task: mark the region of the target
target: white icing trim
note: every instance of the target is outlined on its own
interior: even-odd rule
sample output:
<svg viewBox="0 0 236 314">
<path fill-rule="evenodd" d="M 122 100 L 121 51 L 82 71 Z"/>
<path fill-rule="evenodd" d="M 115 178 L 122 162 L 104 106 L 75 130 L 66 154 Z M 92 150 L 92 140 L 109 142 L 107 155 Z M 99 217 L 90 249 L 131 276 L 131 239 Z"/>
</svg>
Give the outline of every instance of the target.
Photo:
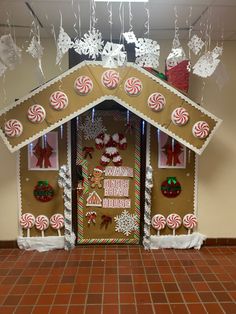
<svg viewBox="0 0 236 314">
<path fill-rule="evenodd" d="M 166 235 L 158 236 L 154 235 L 150 236 L 150 249 L 172 248 L 175 249 L 187 249 L 191 248 L 200 249 L 202 245 L 204 240 L 206 240 L 206 236 L 200 233 L 196 232 L 193 233 L 189 235 L 175 235 L 177 236 L 170 235 Z"/>
<path fill-rule="evenodd" d="M 21 184 L 20 167 L 20 149 L 16 154 L 16 176 L 17 190 L 18 208 L 18 213 L 17 217 L 18 221 L 17 220 L 18 228 L 18 232 L 19 236 L 23 236 L 23 231 L 21 226 L 20 225 L 19 220 L 20 222 L 20 217 L 22 213 L 22 205 L 21 188 Z"/>
<path fill-rule="evenodd" d="M 162 86 L 184 100 L 192 106 L 196 108 L 201 112 L 213 119 L 216 123 L 210 134 L 200 149 L 197 148 L 157 123 L 126 103 L 120 100 L 118 97 L 105 95 L 101 97 L 79 110 L 62 119 L 56 123 L 27 139 L 16 146 L 12 146 L 3 132 L 0 128 L 0 135 L 3 139 L 8 148 L 12 153 L 19 149 L 41 136 L 45 134 L 64 123 L 67 122 L 76 116 L 88 110 L 105 100 L 114 100 L 140 117 L 159 129 L 177 140 L 181 143 L 197 153 L 200 154 L 202 153 L 208 144 L 211 138 L 214 134 L 222 121 L 212 114 L 194 102 L 186 96 L 168 84 L 144 69 L 132 63 L 127 63 L 127 67 L 131 67 L 136 69 L 153 80 L 157 82 Z M 42 91 L 53 84 L 61 80 L 75 71 L 84 66 L 87 65 L 93 66 L 102 65 L 102 62 L 94 61 L 84 61 L 76 66 L 68 70 L 54 79 L 46 83 L 38 88 L 34 91 L 24 97 L 13 103 L 9 106 L 0 110 L 0 115 L 1 115 L 23 102 Z"/>
<path fill-rule="evenodd" d="M 58 236 L 38 237 L 22 237 L 20 235 L 17 239 L 17 243 L 19 248 L 21 249 L 28 250 L 28 251 L 35 250 L 41 252 L 58 249 L 63 249 L 65 240 L 64 241 L 64 236 Z"/>
<path fill-rule="evenodd" d="M 146 132 L 146 167 L 151 165 L 151 161 L 150 154 L 151 153 L 150 148 L 150 143 L 151 139 L 150 134 L 150 125 L 151 124 L 147 123 Z"/>
<path fill-rule="evenodd" d="M 197 155 L 195 153 L 195 159 L 194 164 L 195 162 L 194 173 L 194 195 L 193 206 L 194 212 L 193 212 L 196 217 L 198 218 L 198 172 L 199 160 Z"/>
</svg>

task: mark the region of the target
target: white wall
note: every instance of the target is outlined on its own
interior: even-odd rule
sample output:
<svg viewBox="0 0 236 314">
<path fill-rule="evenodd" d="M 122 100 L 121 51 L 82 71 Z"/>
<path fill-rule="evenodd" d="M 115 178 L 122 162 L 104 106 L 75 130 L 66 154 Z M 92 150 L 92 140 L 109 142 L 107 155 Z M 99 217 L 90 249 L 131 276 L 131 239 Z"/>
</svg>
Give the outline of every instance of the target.
<svg viewBox="0 0 236 314">
<path fill-rule="evenodd" d="M 209 237 L 236 237 L 236 209 L 234 195 L 236 192 L 236 147 L 235 143 L 236 125 L 234 120 L 236 116 L 236 107 L 235 94 L 234 90 L 236 85 L 236 67 L 235 63 L 236 49 L 236 42 L 225 42 L 224 47 L 223 62 L 229 76 L 229 81 L 225 87 L 220 91 L 213 77 L 204 81 L 206 82 L 203 94 L 204 102 L 204 107 L 219 117 L 223 119 L 223 123 L 206 149 L 199 158 L 199 196 L 198 201 L 199 207 L 198 211 L 199 217 L 199 231 L 205 234 Z M 1 140 L 0 142 L 0 175 L 1 179 L 0 188 L 1 201 L 0 212 L 0 240 L 12 240 L 16 239 L 18 233 L 17 228 L 18 219 L 16 177 L 16 155 L 9 153 Z M 24 55 L 24 62 L 13 71 L 7 73 L 5 85 L 7 93 L 7 103 L 26 94 L 33 88 L 38 86 L 35 69 L 34 62 L 30 57 Z M 47 80 L 56 76 L 60 71 L 55 65 L 55 49 L 53 41 L 42 41 L 45 48 L 45 56 L 43 61 L 45 73 Z M 202 80 L 194 76 L 191 79 L 191 85 L 190 94 L 194 101 L 200 102 L 202 95 Z M 163 71 L 164 65 L 164 59 L 167 55 L 171 45 L 170 41 L 163 41 L 161 44 L 161 63 L 160 70 Z M 68 65 L 66 56 L 62 68 L 66 69 Z M 0 82 L 1 91 L 4 83 Z"/>
</svg>

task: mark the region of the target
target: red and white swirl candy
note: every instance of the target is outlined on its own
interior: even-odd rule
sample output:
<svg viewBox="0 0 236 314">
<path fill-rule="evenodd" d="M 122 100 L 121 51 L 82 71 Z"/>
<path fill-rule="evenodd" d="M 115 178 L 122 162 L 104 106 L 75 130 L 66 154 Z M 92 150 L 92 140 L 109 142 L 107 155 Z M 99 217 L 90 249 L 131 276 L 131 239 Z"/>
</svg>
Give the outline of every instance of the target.
<svg viewBox="0 0 236 314">
<path fill-rule="evenodd" d="M 118 86 L 120 78 L 119 73 L 116 71 L 112 70 L 108 70 L 104 72 L 102 76 L 102 81 L 103 85 L 109 89 L 114 89 Z"/>
<path fill-rule="evenodd" d="M 175 109 L 172 113 L 171 118 L 172 122 L 176 125 L 181 126 L 186 125 L 189 120 L 189 115 L 186 109 L 182 107 L 179 107 Z"/>
<path fill-rule="evenodd" d="M 31 106 L 30 106 L 28 110 L 27 116 L 29 120 L 30 121 L 34 123 L 39 123 L 43 122 L 46 116 L 46 114 L 45 109 L 40 105 L 36 104 Z"/>
<path fill-rule="evenodd" d="M 74 85 L 74 87 L 76 92 L 81 95 L 86 95 L 92 91 L 93 87 L 93 83 L 90 77 L 86 76 L 80 76 L 75 80 Z"/>
<path fill-rule="evenodd" d="M 20 221 L 20 225 L 23 229 L 27 229 L 27 237 L 30 237 L 30 230 L 35 224 L 35 218 L 33 214 L 29 213 L 24 213 L 26 214 L 21 215 Z"/>
<path fill-rule="evenodd" d="M 64 218 L 62 214 L 53 214 L 55 215 L 51 216 L 50 220 L 50 224 L 52 228 L 57 230 L 58 231 L 58 235 L 61 236 L 60 230 L 64 225 Z"/>
<path fill-rule="evenodd" d="M 183 219 L 183 223 L 184 227 L 186 227 L 188 229 L 188 233 L 190 233 L 190 230 L 196 227 L 197 223 L 197 217 L 193 214 L 186 214 Z"/>
<path fill-rule="evenodd" d="M 179 228 L 180 227 L 182 222 L 181 217 L 177 214 L 173 213 L 173 214 L 168 215 L 166 222 L 167 222 L 167 226 L 172 229 L 173 229 L 173 235 L 175 235 L 175 230 Z"/>
<path fill-rule="evenodd" d="M 160 93 L 156 92 L 156 93 L 151 94 L 148 99 L 148 107 L 154 111 L 158 112 L 164 109 L 166 102 L 165 97 Z"/>
<path fill-rule="evenodd" d="M 43 215 L 40 215 L 36 217 L 35 224 L 36 229 L 40 230 L 42 234 L 42 237 L 44 237 L 44 232 L 49 226 L 49 218 L 48 220 L 47 216 Z"/>
<path fill-rule="evenodd" d="M 210 128 L 207 122 L 203 121 L 199 121 L 195 123 L 192 130 L 193 135 L 197 138 L 203 139 L 207 137 L 209 135 L 210 129 Z"/>
<path fill-rule="evenodd" d="M 68 98 L 66 94 L 64 92 L 60 91 L 55 91 L 57 92 L 52 93 L 50 97 L 50 104 L 52 107 L 54 109 L 58 111 L 65 109 L 68 105 Z"/>
<path fill-rule="evenodd" d="M 5 134 L 9 137 L 18 137 L 22 134 L 23 130 L 23 127 L 20 121 L 15 119 L 11 119 L 7 121 L 4 126 L 4 130 Z"/>
<path fill-rule="evenodd" d="M 131 96 L 136 96 L 140 94 L 142 90 L 142 84 L 141 80 L 135 77 L 130 77 L 125 81 L 124 88 L 126 93 Z"/>
<path fill-rule="evenodd" d="M 157 235 L 159 235 L 160 230 L 164 229 L 166 225 L 166 219 L 163 215 L 159 214 L 157 214 L 152 217 L 152 221 L 151 221 L 153 228 L 157 230 L 158 231 Z"/>
</svg>

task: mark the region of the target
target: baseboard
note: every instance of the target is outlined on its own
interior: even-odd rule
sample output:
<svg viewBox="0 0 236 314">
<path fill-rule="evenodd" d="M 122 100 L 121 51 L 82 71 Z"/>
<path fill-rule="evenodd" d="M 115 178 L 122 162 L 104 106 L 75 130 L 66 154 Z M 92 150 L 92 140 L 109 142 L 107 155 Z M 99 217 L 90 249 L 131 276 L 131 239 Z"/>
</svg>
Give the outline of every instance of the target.
<svg viewBox="0 0 236 314">
<path fill-rule="evenodd" d="M 7 241 L 0 241 L 0 249 L 16 248 L 18 248 L 17 241 L 15 240 L 9 240 Z"/>
<path fill-rule="evenodd" d="M 204 242 L 203 246 L 236 246 L 236 238 L 207 238 Z M 15 240 L 11 240 L 7 241 L 0 241 L 0 249 L 18 248 L 17 241 Z"/>
<path fill-rule="evenodd" d="M 202 245 L 209 246 L 235 246 L 236 244 L 236 238 L 207 238 L 204 242 L 204 244 Z"/>
</svg>

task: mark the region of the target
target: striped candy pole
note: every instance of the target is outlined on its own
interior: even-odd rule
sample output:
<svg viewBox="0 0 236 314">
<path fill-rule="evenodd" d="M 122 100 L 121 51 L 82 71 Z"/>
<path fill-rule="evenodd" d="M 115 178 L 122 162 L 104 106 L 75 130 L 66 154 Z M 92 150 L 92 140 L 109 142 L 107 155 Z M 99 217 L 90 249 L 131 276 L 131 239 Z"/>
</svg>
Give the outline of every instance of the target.
<svg viewBox="0 0 236 314">
<path fill-rule="evenodd" d="M 140 218 L 140 148 L 141 140 L 139 126 L 138 121 L 135 121 L 135 133 L 136 137 L 135 146 L 135 158 L 134 173 L 135 193 L 135 213 L 137 216 L 138 217 L 136 222 L 139 224 Z M 137 230 L 134 231 L 134 238 L 137 240 L 135 241 L 139 241 L 140 233 L 140 231 L 138 227 Z"/>
</svg>

